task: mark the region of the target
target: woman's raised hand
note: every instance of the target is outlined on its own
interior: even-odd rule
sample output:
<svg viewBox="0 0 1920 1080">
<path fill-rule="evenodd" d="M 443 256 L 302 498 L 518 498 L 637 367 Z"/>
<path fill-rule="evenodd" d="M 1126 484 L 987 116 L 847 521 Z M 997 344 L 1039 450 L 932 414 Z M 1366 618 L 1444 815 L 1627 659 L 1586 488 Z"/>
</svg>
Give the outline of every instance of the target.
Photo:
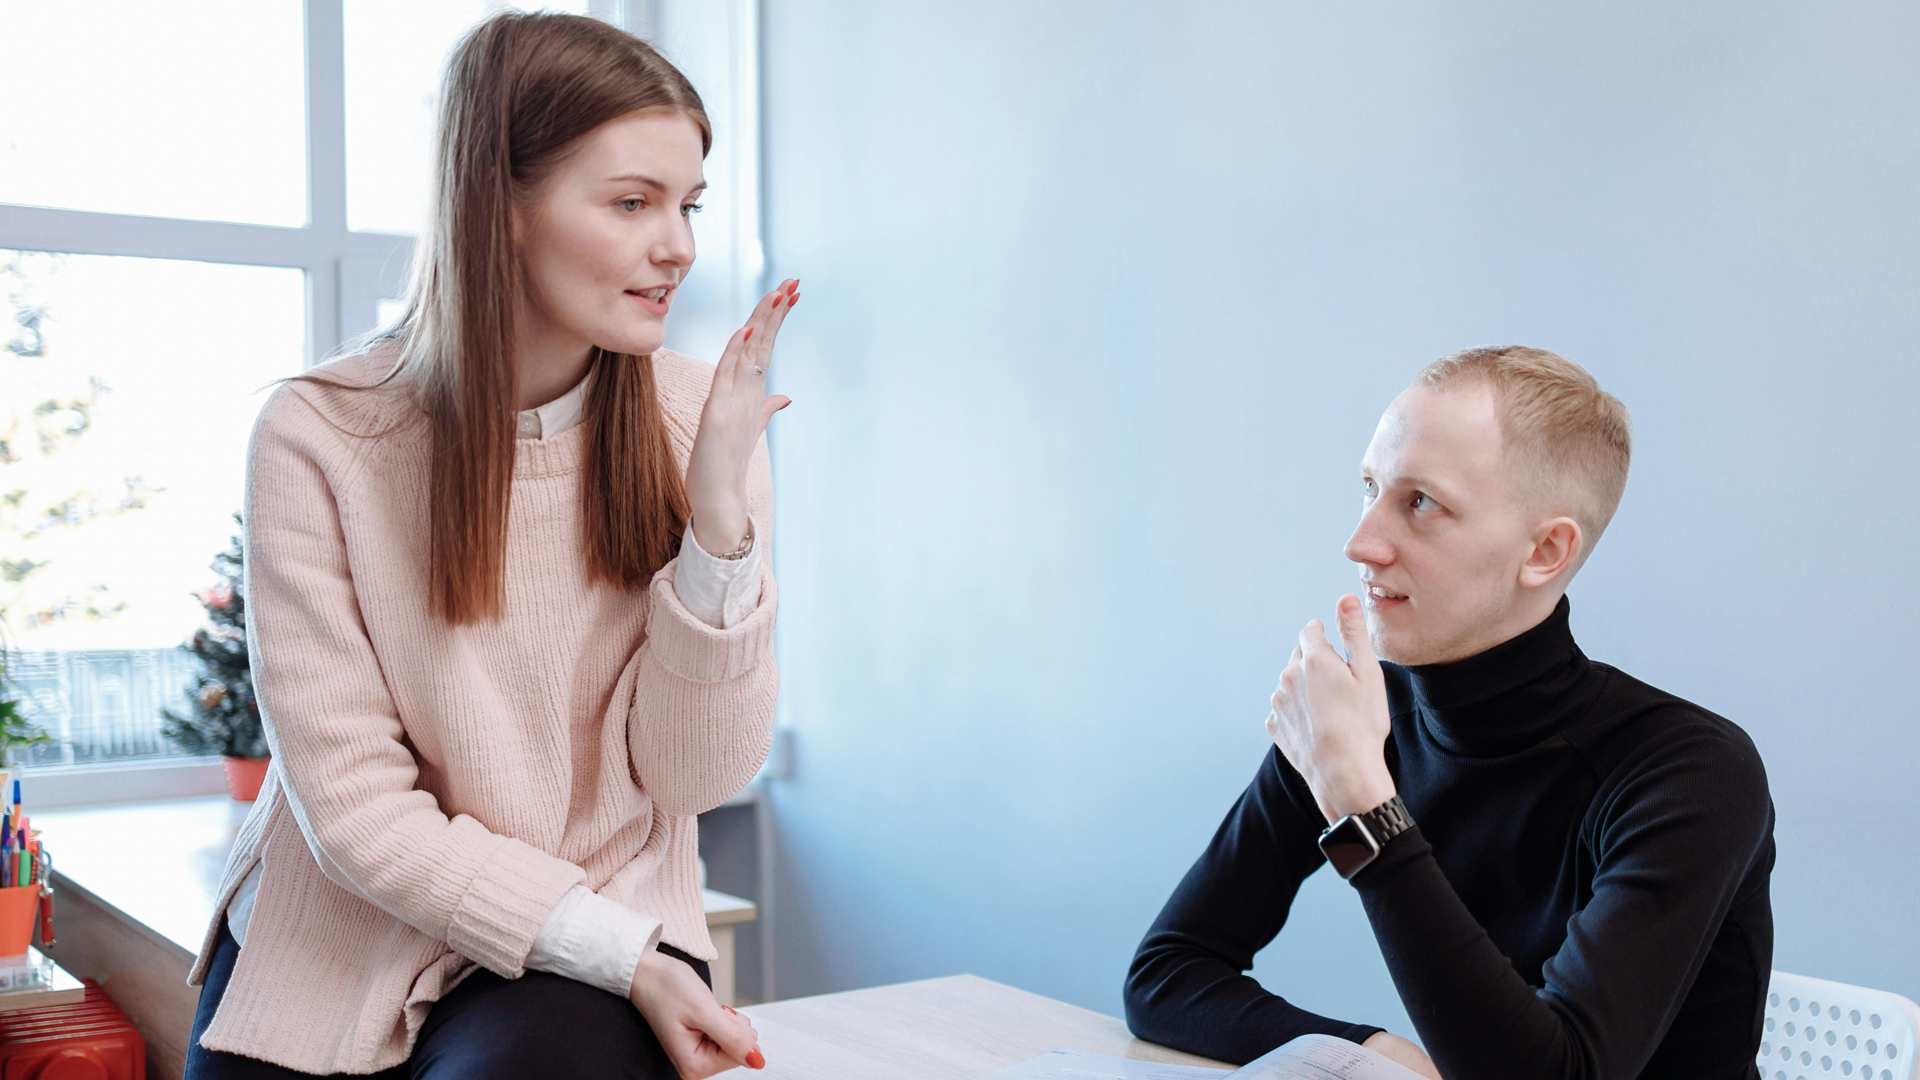
<svg viewBox="0 0 1920 1080">
<path fill-rule="evenodd" d="M 759 440 L 773 414 L 791 403 L 785 396 L 765 394 L 766 377 L 778 331 L 798 298 L 798 279 L 788 279 L 758 303 L 744 326 L 733 335 L 718 363 L 691 452 L 686 481 L 695 539 L 702 549 L 715 555 L 733 552 L 745 542 L 749 527 L 746 488 L 749 463 Z"/>
</svg>

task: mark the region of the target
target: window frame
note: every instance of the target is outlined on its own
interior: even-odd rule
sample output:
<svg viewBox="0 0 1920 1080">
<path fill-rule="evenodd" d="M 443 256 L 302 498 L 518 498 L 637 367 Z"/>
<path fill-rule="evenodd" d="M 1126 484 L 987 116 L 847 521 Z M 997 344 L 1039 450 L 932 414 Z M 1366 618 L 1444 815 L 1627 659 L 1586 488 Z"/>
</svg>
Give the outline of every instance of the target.
<svg viewBox="0 0 1920 1080">
<path fill-rule="evenodd" d="M 0 203 L 0 249 L 182 260 L 301 269 L 306 287 L 305 366 L 317 364 L 341 344 L 376 326 L 380 300 L 402 295 L 416 239 L 407 235 L 349 230 L 347 220 L 344 0 L 303 0 L 308 222 L 299 228 L 108 213 Z M 764 285 L 764 258 L 760 247 L 759 0 L 725 0 L 728 70 L 725 126 L 735 133 L 728 151 L 739 156 L 734 189 L 727 295 L 752 296 Z M 175 759 L 170 761 L 32 769 L 25 773 L 36 805 L 48 807 L 223 793 L 224 772 L 218 759 Z M 652 41 L 668 0 L 588 0 L 588 13 Z"/>
</svg>

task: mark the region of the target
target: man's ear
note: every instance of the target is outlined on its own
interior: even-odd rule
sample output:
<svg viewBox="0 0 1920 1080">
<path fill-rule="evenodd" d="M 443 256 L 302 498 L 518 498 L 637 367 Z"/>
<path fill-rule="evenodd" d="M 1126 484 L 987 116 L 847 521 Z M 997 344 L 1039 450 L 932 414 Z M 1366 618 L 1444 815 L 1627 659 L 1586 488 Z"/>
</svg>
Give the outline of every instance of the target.
<svg viewBox="0 0 1920 1080">
<path fill-rule="evenodd" d="M 1577 566 L 1584 547 L 1584 535 L 1579 523 L 1572 518 L 1563 516 L 1544 521 L 1534 532 L 1532 550 L 1520 567 L 1519 584 L 1527 588 L 1537 588 L 1548 584 L 1568 574 Z"/>
</svg>

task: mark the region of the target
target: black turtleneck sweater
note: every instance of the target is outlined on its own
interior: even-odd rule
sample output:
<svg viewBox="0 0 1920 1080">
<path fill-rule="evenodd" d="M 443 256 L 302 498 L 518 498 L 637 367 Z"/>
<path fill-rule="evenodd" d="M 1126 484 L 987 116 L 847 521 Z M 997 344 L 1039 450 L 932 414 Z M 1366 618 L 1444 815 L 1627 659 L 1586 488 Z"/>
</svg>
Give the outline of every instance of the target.
<svg viewBox="0 0 1920 1080">
<path fill-rule="evenodd" d="M 1353 879 L 1397 990 L 1429 1054 L 1447 1080 L 1753 1078 L 1772 952 L 1769 876 L 1774 859 L 1772 808 L 1762 763 L 1749 738 L 1735 724 L 1586 657 L 1572 640 L 1565 600 L 1540 626 L 1466 661 L 1422 667 L 1385 666 L 1392 721 L 1385 759 L 1417 826 L 1395 838 Z M 1271 753 L 1139 946 L 1124 989 L 1128 1023 L 1141 1038 L 1241 1063 L 1304 1033 L 1326 1033 L 1361 1042 L 1379 1028 L 1316 1016 L 1268 993 L 1244 972 L 1281 929 L 1301 882 L 1324 863 L 1316 839 L 1326 826 L 1306 782 L 1276 751 Z"/>
</svg>

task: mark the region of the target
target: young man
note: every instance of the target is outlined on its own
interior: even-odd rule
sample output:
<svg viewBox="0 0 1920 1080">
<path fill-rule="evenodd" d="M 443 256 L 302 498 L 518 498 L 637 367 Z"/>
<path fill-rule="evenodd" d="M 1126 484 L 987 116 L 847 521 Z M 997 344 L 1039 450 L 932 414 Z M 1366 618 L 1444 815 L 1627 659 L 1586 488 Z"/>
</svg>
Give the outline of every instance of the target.
<svg viewBox="0 0 1920 1080">
<path fill-rule="evenodd" d="M 1753 1078 L 1771 959 L 1772 810 L 1764 770 L 1753 744 L 1733 723 L 1585 657 L 1570 637 L 1565 591 L 1619 504 L 1630 459 L 1626 410 L 1577 365 L 1543 349 L 1475 349 L 1431 364 L 1384 414 L 1362 464 L 1365 510 L 1345 552 L 1359 567 L 1365 599 L 1343 596 L 1337 609 L 1344 661 L 1315 620 L 1307 625 L 1274 693 L 1267 728 L 1276 746 L 1140 945 L 1125 986 L 1128 1023 L 1142 1038 L 1241 1063 L 1306 1032 L 1332 1033 L 1375 1048 L 1427 1076 L 1458 1080 L 1537 1078 Z M 1281 929 L 1300 883 L 1327 860 L 1356 888 L 1397 989 L 1426 1049 L 1371 1026 L 1318 1017 L 1266 992 L 1243 972 Z"/>
</svg>

